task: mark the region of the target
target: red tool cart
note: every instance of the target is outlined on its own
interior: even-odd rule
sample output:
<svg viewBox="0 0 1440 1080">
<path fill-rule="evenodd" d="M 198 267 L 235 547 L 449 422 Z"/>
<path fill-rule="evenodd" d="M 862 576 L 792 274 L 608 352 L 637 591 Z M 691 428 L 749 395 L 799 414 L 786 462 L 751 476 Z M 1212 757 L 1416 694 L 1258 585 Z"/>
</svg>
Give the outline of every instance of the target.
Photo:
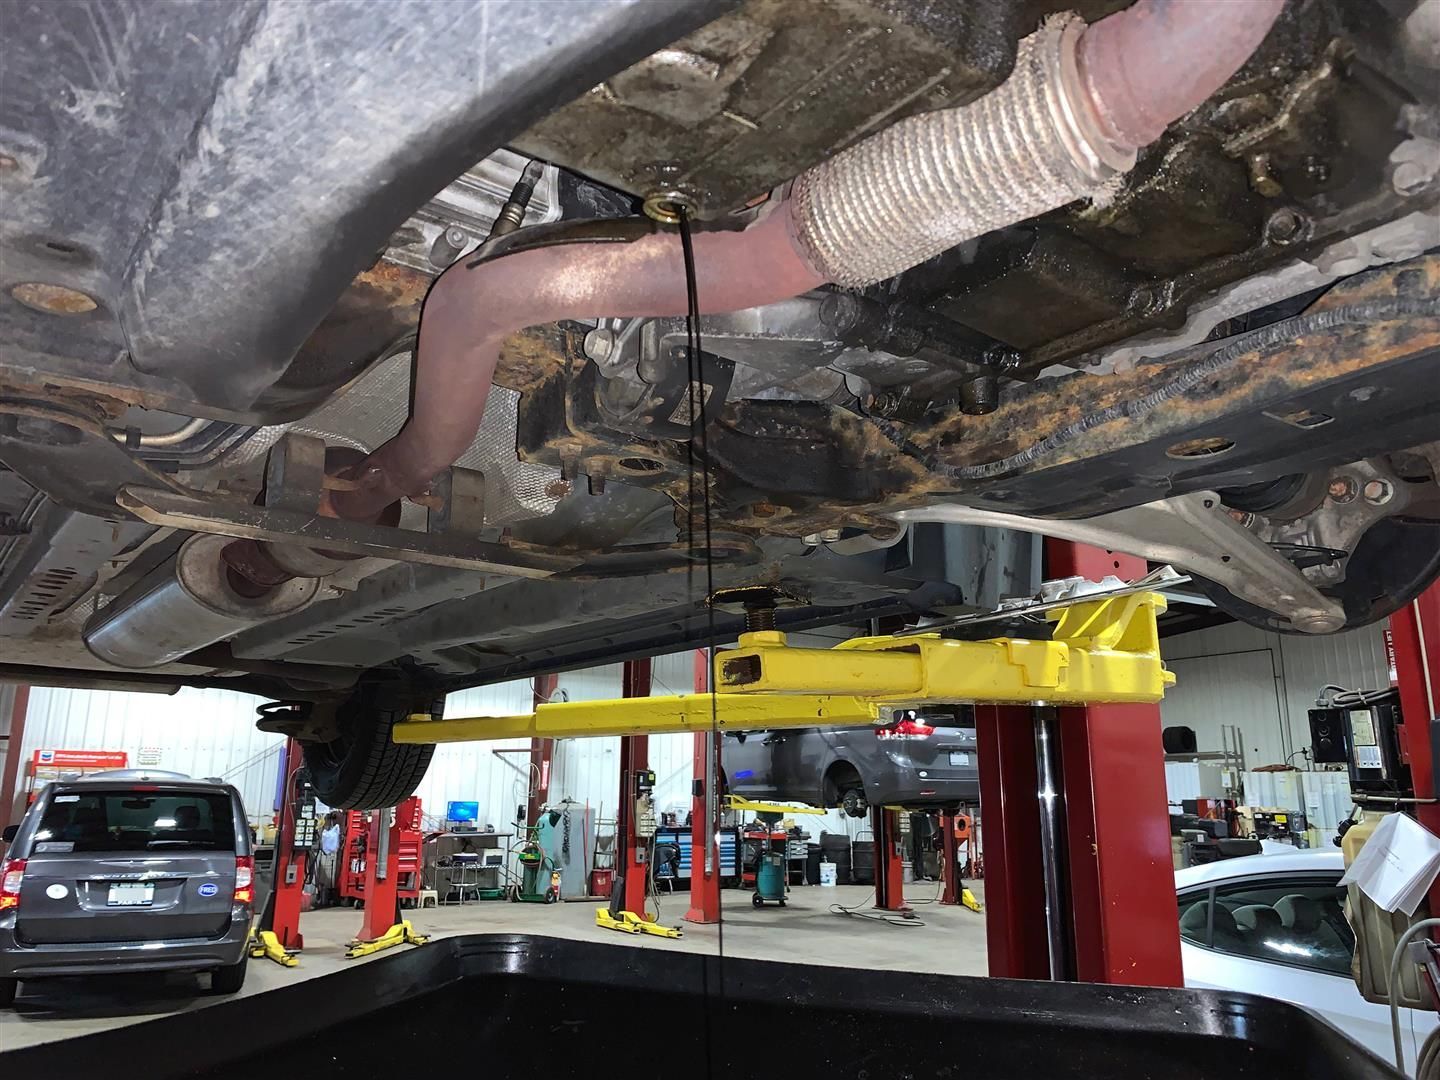
<svg viewBox="0 0 1440 1080">
<path fill-rule="evenodd" d="M 359 906 L 364 902 L 368 854 L 377 844 L 375 819 L 378 814 L 388 826 L 388 811 L 375 812 L 349 811 L 345 815 L 338 870 L 337 891 L 341 902 Z M 397 894 L 403 908 L 417 905 L 422 883 L 423 819 L 421 799 L 412 797 L 401 802 L 396 809 L 398 871 L 396 876 Z"/>
</svg>

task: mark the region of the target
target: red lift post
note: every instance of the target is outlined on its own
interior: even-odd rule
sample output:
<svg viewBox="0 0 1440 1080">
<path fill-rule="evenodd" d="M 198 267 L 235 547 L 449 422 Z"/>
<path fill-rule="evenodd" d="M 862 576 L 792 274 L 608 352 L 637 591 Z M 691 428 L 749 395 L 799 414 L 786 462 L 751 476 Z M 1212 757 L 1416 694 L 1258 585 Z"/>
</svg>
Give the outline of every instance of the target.
<svg viewBox="0 0 1440 1080">
<path fill-rule="evenodd" d="M 939 817 L 941 833 L 942 877 L 942 894 L 939 902 L 943 905 L 960 905 L 964 903 L 964 859 L 961 854 L 963 843 L 968 858 L 972 835 L 969 816 L 961 813 L 942 813 Z"/>
<path fill-rule="evenodd" d="M 986 706 L 976 707 L 985 838 L 989 968 L 992 976 L 1179 987 L 1183 982 L 1174 900 L 1173 870 L 1158 706 L 1108 704 L 1058 709 Z M 1144 559 L 1052 539 L 1046 543 L 1046 577 L 1138 578 L 1148 570 Z"/>
<path fill-rule="evenodd" d="M 362 926 L 356 941 L 371 942 L 381 939 L 400 921 L 398 890 L 400 862 L 401 809 L 418 800 L 406 799 L 396 811 L 396 821 L 391 823 L 391 811 L 387 809 L 373 811 L 369 822 L 364 881 L 364 904 Z"/>
<path fill-rule="evenodd" d="M 903 842 L 898 811 L 874 805 L 871 810 L 876 908 L 894 912 L 911 910 L 904 901 Z"/>
<path fill-rule="evenodd" d="M 299 742 L 291 737 L 285 745 L 284 778 L 273 865 L 273 896 L 269 906 L 269 926 L 263 917 L 259 929 L 272 931 L 283 948 L 289 952 L 303 950 L 303 938 L 299 930 L 309 849 L 299 848 L 295 845 L 297 804 L 296 775 L 303 766 L 303 751 Z"/>
<path fill-rule="evenodd" d="M 720 886 L 721 870 L 716 828 L 720 809 L 718 783 L 720 768 L 720 735 L 711 731 L 693 733 L 694 747 L 693 767 L 694 789 L 692 803 L 690 893 L 690 906 L 684 917 L 687 922 L 712 925 L 720 920 Z M 708 693 L 710 664 L 708 649 L 695 649 L 694 654 L 693 689 L 696 694 Z"/>
<path fill-rule="evenodd" d="M 617 816 L 617 832 L 622 844 L 621 871 L 624 877 L 623 910 L 632 912 L 643 919 L 646 908 L 646 886 L 649 870 L 646 860 L 646 844 L 636 835 L 635 794 L 635 774 L 648 769 L 648 735 L 624 736 L 621 742 L 619 812 Z M 652 689 L 652 660 L 647 658 L 624 661 L 622 679 L 622 698 L 649 697 Z"/>
<path fill-rule="evenodd" d="M 393 811 L 384 808 L 372 812 L 369 825 L 363 888 L 365 898 L 361 930 L 345 955 L 350 958 L 363 956 L 400 944 L 423 945 L 429 939 L 415 933 L 410 923 L 401 917 L 400 898 L 409 891 L 418 897 L 422 821 L 420 798 L 412 796 L 402 801 Z"/>
<path fill-rule="evenodd" d="M 8 735 L 4 736 L 6 752 L 4 758 L 3 777 L 0 777 L 0 828 L 18 822 L 18 815 L 12 823 L 10 816 L 13 810 L 20 771 L 20 761 L 25 721 L 28 710 L 30 686 L 18 684 L 15 688 L 10 717 Z M 0 840 L 0 854 L 7 846 Z"/>
<path fill-rule="evenodd" d="M 1440 582 L 1391 616 L 1390 625 L 1402 718 L 1401 749 L 1409 764 L 1417 804 L 1415 810 L 1417 820 L 1432 832 L 1440 836 L 1440 804 L 1425 801 L 1434 799 L 1439 788 L 1432 733 L 1440 720 Z M 1440 881 L 1430 891 L 1430 910 L 1440 913 Z"/>
<path fill-rule="evenodd" d="M 531 774 L 530 793 L 527 800 L 527 821 L 532 823 L 538 821 L 540 810 L 548 801 L 550 774 L 554 750 L 555 740 L 547 738 L 532 738 L 529 759 Z M 533 705 L 537 707 L 551 701 L 558 688 L 558 674 L 537 675 L 533 679 Z"/>
</svg>

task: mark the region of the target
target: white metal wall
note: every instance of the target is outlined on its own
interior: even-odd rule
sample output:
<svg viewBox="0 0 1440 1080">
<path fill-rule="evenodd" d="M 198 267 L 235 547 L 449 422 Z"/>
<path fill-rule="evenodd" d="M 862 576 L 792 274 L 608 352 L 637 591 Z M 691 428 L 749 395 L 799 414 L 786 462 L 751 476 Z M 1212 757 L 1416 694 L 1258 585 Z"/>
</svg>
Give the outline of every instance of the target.
<svg viewBox="0 0 1440 1080">
<path fill-rule="evenodd" d="M 1165 659 L 1177 678 L 1176 686 L 1167 693 L 1161 707 L 1163 724 L 1188 726 L 1196 731 L 1198 747 L 1203 750 L 1222 749 L 1221 727 L 1236 724 L 1243 734 L 1246 764 L 1254 765 L 1282 763 L 1293 749 L 1289 744 L 1288 721 L 1281 712 L 1278 670 L 1272 666 L 1273 654 L 1266 650 L 1225 655 Z"/>
<path fill-rule="evenodd" d="M 1220 725 L 1237 723 L 1244 733 L 1248 768 L 1280 762 L 1309 743 L 1308 712 L 1322 686 L 1330 682 L 1351 688 L 1382 688 L 1388 685 L 1383 623 L 1333 636 L 1278 635 L 1236 622 L 1166 639 L 1163 648 L 1166 662 L 1177 675 L 1177 684 L 1160 706 L 1164 725 L 1187 725 L 1196 731 L 1200 750 L 1220 750 Z"/>
<path fill-rule="evenodd" d="M 556 747 L 550 789 L 552 802 L 565 797 L 603 809 L 605 818 L 612 817 L 618 804 L 620 739 L 616 737 L 559 740 Z M 693 768 L 693 740 L 690 734 L 651 735 L 648 745 L 649 766 L 656 774 L 656 805 L 661 810 L 689 811 Z M 619 697 L 622 690 L 622 665 L 617 664 L 560 675 L 559 686 L 571 701 Z M 652 691 L 656 696 L 694 692 L 693 650 L 655 658 L 652 668 Z"/>
<path fill-rule="evenodd" d="M 274 808 L 284 737 L 257 731 L 255 709 L 264 699 L 227 690 L 185 688 L 172 696 L 149 694 L 33 687 L 30 694 L 21 751 L 22 771 L 37 749 L 104 750 L 128 752 L 131 767 L 138 766 L 141 749 L 154 749 L 159 755 L 154 767 L 198 777 L 219 776 L 234 784 L 242 794 L 248 814 L 255 820 L 268 820 Z"/>
<path fill-rule="evenodd" d="M 491 824 L 499 831 L 506 832 L 516 819 L 516 807 L 525 805 L 531 784 L 527 738 L 520 738 L 479 742 L 442 744 L 436 750 L 425 778 L 418 789 L 424 814 L 438 822 L 443 821 L 448 801 L 478 801 L 480 825 Z M 448 695 L 443 713 L 448 716 L 505 715 L 531 712 L 533 697 L 532 682 L 526 679 L 461 691 Z M 502 754 L 495 752 L 504 749 L 527 752 Z"/>
</svg>

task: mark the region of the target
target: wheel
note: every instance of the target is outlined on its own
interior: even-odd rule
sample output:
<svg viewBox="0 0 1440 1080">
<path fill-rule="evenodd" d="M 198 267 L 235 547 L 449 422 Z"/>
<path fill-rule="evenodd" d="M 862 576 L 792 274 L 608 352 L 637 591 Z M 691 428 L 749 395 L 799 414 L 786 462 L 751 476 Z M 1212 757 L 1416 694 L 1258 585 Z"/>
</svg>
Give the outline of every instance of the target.
<svg viewBox="0 0 1440 1080">
<path fill-rule="evenodd" d="M 18 991 L 18 980 L 14 978 L 0 978 L 0 1008 L 12 1006 Z"/>
<path fill-rule="evenodd" d="M 393 807 L 416 790 L 428 767 L 434 752 L 434 745 L 397 745 L 389 739 L 393 725 L 415 711 L 438 715 L 443 707 L 444 696 L 430 695 L 405 683 L 362 684 L 336 711 L 341 735 L 328 743 L 304 742 L 305 758 L 317 796 L 330 807 L 341 809 L 376 809 Z"/>
<path fill-rule="evenodd" d="M 554 890 L 547 890 L 544 896 L 544 904 L 552 904 L 556 902 L 557 896 Z"/>
<path fill-rule="evenodd" d="M 518 886 L 511 886 L 509 898 L 511 902 L 518 903 L 520 900 L 520 891 Z"/>
<path fill-rule="evenodd" d="M 786 900 L 782 899 L 778 901 L 778 906 L 782 907 L 782 908 L 786 906 Z"/>
<path fill-rule="evenodd" d="M 853 818 L 865 818 L 869 812 L 869 806 L 862 789 L 850 788 L 843 793 L 841 804 L 845 814 Z"/>
<path fill-rule="evenodd" d="M 752 903 L 754 907 L 759 908 L 763 907 L 764 901 L 758 891 L 752 895 Z"/>
<path fill-rule="evenodd" d="M 215 969 L 211 976 L 211 988 L 213 993 L 220 994 L 233 994 L 237 992 L 243 987 L 248 969 L 248 963 L 247 959 L 242 958 L 240 962 L 229 966 Z"/>
</svg>

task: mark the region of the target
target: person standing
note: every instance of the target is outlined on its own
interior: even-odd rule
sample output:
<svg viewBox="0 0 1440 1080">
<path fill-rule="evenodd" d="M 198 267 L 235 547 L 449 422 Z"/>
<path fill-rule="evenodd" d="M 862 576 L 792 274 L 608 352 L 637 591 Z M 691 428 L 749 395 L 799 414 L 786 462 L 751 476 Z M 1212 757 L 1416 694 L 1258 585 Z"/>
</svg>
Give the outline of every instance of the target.
<svg viewBox="0 0 1440 1080">
<path fill-rule="evenodd" d="M 336 902 L 337 868 L 341 829 L 339 813 L 332 811 L 326 815 L 325 826 L 319 835 L 319 851 L 315 860 L 313 878 L 317 892 L 317 902 L 323 906 L 331 906 Z"/>
</svg>

